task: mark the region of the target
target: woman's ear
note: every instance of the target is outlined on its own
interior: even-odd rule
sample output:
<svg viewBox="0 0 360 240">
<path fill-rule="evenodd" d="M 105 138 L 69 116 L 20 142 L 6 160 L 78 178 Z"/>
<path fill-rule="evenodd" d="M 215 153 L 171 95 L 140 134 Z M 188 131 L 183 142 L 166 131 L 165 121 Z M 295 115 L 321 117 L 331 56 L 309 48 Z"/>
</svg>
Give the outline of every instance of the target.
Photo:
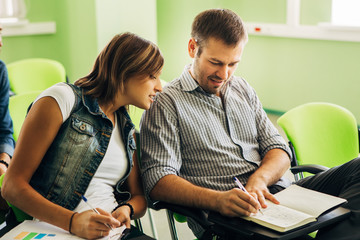
<svg viewBox="0 0 360 240">
<path fill-rule="evenodd" d="M 192 59 L 193 58 L 195 57 L 197 46 L 198 48 L 196 40 L 194 38 L 190 38 L 189 42 L 188 43 L 188 49 L 189 55 Z"/>
</svg>

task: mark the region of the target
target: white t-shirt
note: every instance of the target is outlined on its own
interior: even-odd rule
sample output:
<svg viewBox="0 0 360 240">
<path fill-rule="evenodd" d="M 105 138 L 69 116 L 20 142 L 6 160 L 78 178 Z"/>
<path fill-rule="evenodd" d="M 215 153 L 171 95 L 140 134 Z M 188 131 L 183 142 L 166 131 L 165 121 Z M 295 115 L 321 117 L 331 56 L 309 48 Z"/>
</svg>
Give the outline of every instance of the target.
<svg viewBox="0 0 360 240">
<path fill-rule="evenodd" d="M 127 160 L 125 147 L 123 143 L 117 122 L 118 122 L 117 116 L 115 119 L 115 126 L 112 133 L 107 150 L 102 161 L 92 179 L 87 190 L 86 189 L 85 196 L 91 205 L 96 208 L 100 208 L 106 211 L 110 212 L 118 205 L 114 197 L 113 191 L 116 184 L 125 175 L 129 165 Z M 59 83 L 49 88 L 40 94 L 34 102 L 45 96 L 50 96 L 56 100 L 62 113 L 63 118 L 63 122 L 67 120 L 75 103 L 75 96 L 71 87 L 64 83 Z M 82 200 L 79 205 L 73 211 L 81 212 L 90 209 Z"/>
</svg>

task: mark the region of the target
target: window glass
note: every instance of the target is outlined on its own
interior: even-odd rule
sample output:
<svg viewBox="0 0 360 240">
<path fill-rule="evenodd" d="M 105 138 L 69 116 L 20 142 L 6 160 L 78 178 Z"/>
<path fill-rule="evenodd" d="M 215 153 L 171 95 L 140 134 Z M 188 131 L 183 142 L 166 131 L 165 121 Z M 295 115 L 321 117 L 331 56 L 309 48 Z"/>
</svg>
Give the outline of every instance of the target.
<svg viewBox="0 0 360 240">
<path fill-rule="evenodd" d="M 355 26 L 360 26 L 360 1 L 358 0 L 333 0 L 332 3 L 332 24 L 336 25 Z"/>
</svg>

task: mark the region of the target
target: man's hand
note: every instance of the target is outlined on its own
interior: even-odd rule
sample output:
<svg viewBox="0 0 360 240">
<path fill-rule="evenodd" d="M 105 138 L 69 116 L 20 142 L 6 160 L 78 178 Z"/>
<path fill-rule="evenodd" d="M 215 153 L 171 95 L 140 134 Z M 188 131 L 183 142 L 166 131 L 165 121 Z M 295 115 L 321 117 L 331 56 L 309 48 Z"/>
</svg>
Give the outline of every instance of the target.
<svg viewBox="0 0 360 240">
<path fill-rule="evenodd" d="M 231 217 L 242 216 L 248 216 L 252 213 L 257 213 L 261 206 L 260 205 L 255 195 L 246 193 L 240 189 L 235 188 L 228 191 L 220 192 L 218 197 L 216 200 L 218 208 L 217 211 L 223 215 Z"/>
<path fill-rule="evenodd" d="M 255 195 L 261 205 L 262 208 L 266 208 L 267 206 L 265 199 L 267 199 L 276 204 L 279 204 L 279 201 L 276 199 L 274 195 L 270 193 L 265 183 L 258 178 L 250 178 L 245 187 L 250 194 Z"/>
<path fill-rule="evenodd" d="M 281 149 L 272 149 L 267 152 L 261 163 L 260 167 L 250 176 L 247 182 L 245 187 L 250 194 L 255 194 L 262 207 L 266 209 L 267 205 L 265 199 L 267 199 L 276 204 L 279 204 L 279 201 L 269 192 L 268 187 L 274 184 L 283 176 L 286 171 L 290 166 L 290 161 L 289 157 L 285 151 Z"/>
</svg>

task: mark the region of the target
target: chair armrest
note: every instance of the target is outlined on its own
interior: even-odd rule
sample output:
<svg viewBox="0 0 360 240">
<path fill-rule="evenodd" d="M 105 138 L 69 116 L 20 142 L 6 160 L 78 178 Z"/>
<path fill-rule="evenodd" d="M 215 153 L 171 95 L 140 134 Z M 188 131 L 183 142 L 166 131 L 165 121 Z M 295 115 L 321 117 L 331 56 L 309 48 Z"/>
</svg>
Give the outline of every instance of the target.
<svg viewBox="0 0 360 240">
<path fill-rule="evenodd" d="M 207 218 L 207 214 L 202 210 L 200 209 L 173 204 L 159 201 L 159 202 L 154 203 L 152 207 L 154 210 L 167 209 L 171 211 L 193 219 L 205 229 L 207 229 L 214 224 L 210 222 L 209 222 Z"/>
<path fill-rule="evenodd" d="M 306 165 L 302 165 L 291 167 L 290 169 L 293 174 L 296 174 L 302 172 L 306 172 L 314 174 L 324 171 L 328 170 L 330 168 L 320 165 L 312 164 L 308 164 Z"/>
</svg>

